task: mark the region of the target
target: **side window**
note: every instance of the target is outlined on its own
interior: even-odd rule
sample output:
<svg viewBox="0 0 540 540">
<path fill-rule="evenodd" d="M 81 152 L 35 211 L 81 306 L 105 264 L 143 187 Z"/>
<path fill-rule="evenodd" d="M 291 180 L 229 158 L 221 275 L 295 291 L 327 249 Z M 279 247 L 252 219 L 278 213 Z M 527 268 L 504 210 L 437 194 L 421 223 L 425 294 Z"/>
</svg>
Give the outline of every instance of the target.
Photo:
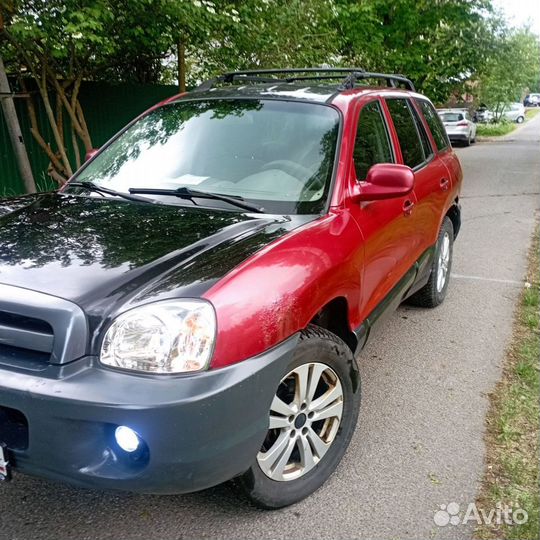
<svg viewBox="0 0 540 540">
<path fill-rule="evenodd" d="M 425 158 L 428 159 L 434 154 L 431 144 L 423 123 L 417 111 L 412 106 L 409 102 L 409 106 L 412 113 L 418 132 L 420 136 Z"/>
<path fill-rule="evenodd" d="M 368 169 L 375 164 L 380 163 L 393 163 L 394 160 L 388 132 L 381 107 L 379 102 L 375 101 L 364 106 L 360 113 L 353 156 L 358 180 L 364 180 L 367 176 Z"/>
<path fill-rule="evenodd" d="M 420 107 L 435 141 L 438 150 L 442 150 L 450 146 L 445 129 L 439 116 L 431 104 L 427 101 L 418 99 L 417 102 Z"/>
<path fill-rule="evenodd" d="M 412 112 L 407 102 L 407 99 L 401 98 L 388 98 L 386 101 L 391 114 L 398 137 L 403 157 L 404 163 L 410 167 L 413 168 L 424 162 L 425 158 L 422 145 Z"/>
</svg>

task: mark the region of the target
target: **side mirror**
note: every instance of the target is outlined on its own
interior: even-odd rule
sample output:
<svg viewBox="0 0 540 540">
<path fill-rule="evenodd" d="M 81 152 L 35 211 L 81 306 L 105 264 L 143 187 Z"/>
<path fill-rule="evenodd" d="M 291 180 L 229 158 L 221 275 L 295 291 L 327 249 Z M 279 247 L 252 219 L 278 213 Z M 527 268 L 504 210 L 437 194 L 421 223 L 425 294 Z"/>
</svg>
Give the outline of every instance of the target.
<svg viewBox="0 0 540 540">
<path fill-rule="evenodd" d="M 85 158 L 85 162 L 90 160 L 91 159 L 98 153 L 99 149 L 93 148 L 86 153 Z"/>
<path fill-rule="evenodd" d="M 360 182 L 356 183 L 352 197 L 354 201 L 370 201 L 401 197 L 410 193 L 414 186 L 414 174 L 411 168 L 407 166 L 398 164 L 375 164 L 369 170 L 365 182 Z"/>
</svg>

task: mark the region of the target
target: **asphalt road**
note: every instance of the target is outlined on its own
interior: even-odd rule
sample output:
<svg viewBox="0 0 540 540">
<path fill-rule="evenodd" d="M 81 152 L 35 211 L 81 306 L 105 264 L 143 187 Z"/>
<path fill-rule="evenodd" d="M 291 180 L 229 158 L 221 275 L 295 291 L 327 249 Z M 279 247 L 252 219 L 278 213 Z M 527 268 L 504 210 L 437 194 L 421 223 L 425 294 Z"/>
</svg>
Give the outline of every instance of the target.
<svg viewBox="0 0 540 540">
<path fill-rule="evenodd" d="M 540 115 L 503 141 L 480 143 L 458 151 L 466 175 L 463 196 L 463 228 L 455 247 L 454 274 L 446 302 L 433 311 L 402 307 L 381 328 L 360 357 L 360 367 L 363 378 L 363 402 L 358 428 L 344 461 L 326 485 L 310 498 L 286 510 L 263 512 L 249 506 L 227 485 L 193 495 L 167 497 L 108 494 L 78 489 L 18 475 L 10 485 L 0 485 L 0 539 L 75 539 L 286 538 L 367 538 L 371 539 L 464 538 L 471 535 L 472 525 L 438 527 L 432 518 L 440 505 L 455 502 L 463 508 L 475 499 L 483 469 L 483 433 L 488 393 L 499 378 L 504 350 L 509 338 L 513 310 L 523 282 L 526 257 L 540 196 Z"/>
</svg>

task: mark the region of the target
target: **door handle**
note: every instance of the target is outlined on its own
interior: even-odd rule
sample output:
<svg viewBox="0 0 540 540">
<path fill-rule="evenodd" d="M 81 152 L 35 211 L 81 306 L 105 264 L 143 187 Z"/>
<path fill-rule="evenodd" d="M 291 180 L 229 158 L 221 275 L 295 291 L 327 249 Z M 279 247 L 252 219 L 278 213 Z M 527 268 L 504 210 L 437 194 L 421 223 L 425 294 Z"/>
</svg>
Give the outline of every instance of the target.
<svg viewBox="0 0 540 540">
<path fill-rule="evenodd" d="M 410 200 L 406 200 L 403 204 L 403 211 L 405 215 L 406 216 L 410 216 L 412 212 L 414 206 L 414 202 Z"/>
<path fill-rule="evenodd" d="M 442 178 L 440 181 L 440 186 L 443 191 L 447 191 L 449 188 L 449 179 L 447 178 Z"/>
</svg>

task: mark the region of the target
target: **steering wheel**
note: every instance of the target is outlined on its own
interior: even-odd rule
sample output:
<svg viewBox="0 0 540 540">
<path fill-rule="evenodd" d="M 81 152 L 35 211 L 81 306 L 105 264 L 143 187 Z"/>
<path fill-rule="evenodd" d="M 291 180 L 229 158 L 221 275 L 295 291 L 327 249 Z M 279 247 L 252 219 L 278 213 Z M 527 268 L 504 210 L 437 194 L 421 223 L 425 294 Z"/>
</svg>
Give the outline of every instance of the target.
<svg viewBox="0 0 540 540">
<path fill-rule="evenodd" d="M 260 170 L 278 169 L 283 171 L 290 175 L 295 177 L 299 180 L 307 177 L 308 178 L 312 176 L 312 172 L 308 168 L 301 165 L 292 161 L 286 160 L 275 160 L 270 162 L 269 162 L 262 166 Z"/>
</svg>

